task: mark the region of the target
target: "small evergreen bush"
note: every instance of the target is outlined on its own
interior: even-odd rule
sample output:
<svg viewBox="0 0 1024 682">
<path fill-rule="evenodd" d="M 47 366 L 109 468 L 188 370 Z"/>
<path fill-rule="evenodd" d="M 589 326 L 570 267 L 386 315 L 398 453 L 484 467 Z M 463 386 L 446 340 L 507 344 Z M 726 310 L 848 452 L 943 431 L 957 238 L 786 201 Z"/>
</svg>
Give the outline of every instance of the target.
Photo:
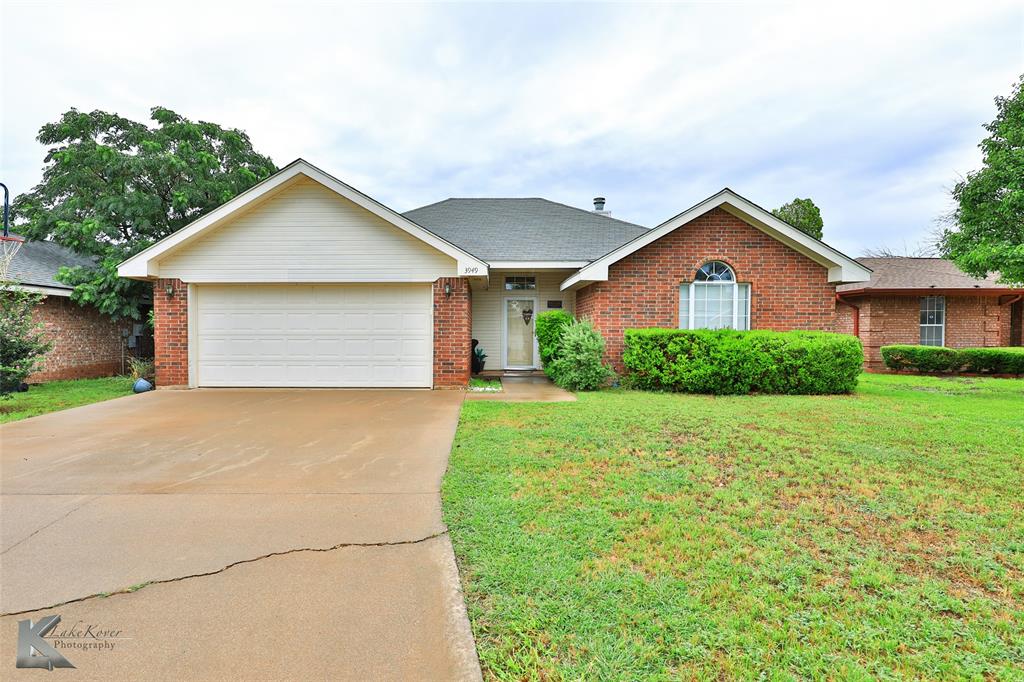
<svg viewBox="0 0 1024 682">
<path fill-rule="evenodd" d="M 554 359 L 546 366 L 546 370 L 555 384 L 567 390 L 578 391 L 597 390 L 609 382 L 614 376 L 614 372 L 602 362 L 606 343 L 599 332 L 587 321 L 575 321 L 570 318 L 569 322 L 563 326 Z"/>
</svg>

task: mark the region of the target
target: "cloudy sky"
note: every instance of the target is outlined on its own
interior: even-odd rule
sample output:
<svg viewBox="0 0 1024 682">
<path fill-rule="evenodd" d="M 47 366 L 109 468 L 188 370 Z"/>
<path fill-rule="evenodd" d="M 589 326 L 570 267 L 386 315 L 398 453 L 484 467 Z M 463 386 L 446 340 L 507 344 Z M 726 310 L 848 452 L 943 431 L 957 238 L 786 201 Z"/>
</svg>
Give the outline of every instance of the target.
<svg viewBox="0 0 1024 682">
<path fill-rule="evenodd" d="M 450 196 L 541 196 L 586 208 L 594 195 L 605 195 L 615 216 L 652 227 L 726 185 L 767 208 L 808 195 L 823 209 L 826 240 L 855 256 L 872 247 L 913 248 L 933 231 L 937 217 L 949 210 L 948 190 L 959 176 L 980 165 L 977 145 L 994 113 L 993 96 L 1007 93 L 1024 68 L 1024 4 L 1011 2 L 846 3 L 829 8 L 827 3 L 539 4 L 347 4 L 324 2 L 254 3 L 99 3 L 2 0 L 0 179 L 20 193 L 40 180 L 44 148 L 33 139 L 39 127 L 71 107 L 106 110 L 144 121 L 152 105 L 248 131 L 256 147 L 281 165 L 301 156 L 396 209 L 405 210 Z"/>
</svg>

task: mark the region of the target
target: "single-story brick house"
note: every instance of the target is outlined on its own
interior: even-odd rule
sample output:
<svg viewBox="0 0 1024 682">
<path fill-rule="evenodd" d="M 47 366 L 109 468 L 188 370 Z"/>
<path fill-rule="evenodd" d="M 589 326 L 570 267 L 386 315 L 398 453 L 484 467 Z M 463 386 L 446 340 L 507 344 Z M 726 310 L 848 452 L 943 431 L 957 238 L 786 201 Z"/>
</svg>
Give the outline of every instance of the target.
<svg viewBox="0 0 1024 682">
<path fill-rule="evenodd" d="M 973 278 L 960 270 L 950 261 L 938 258 L 862 258 L 858 261 L 872 270 L 870 281 L 838 285 L 837 331 L 854 334 L 860 337 L 864 347 L 866 364 L 869 369 L 880 369 L 884 367 L 879 350 L 882 345 L 915 344 L 957 347 L 1023 346 L 1024 289 L 999 284 L 995 275 L 985 279 Z"/>
<path fill-rule="evenodd" d="M 621 369 L 623 329 L 648 326 L 831 330 L 837 327 L 836 286 L 870 280 L 870 268 L 792 227 L 727 188 L 652 229 L 611 218 L 597 199 L 592 212 L 541 199 L 450 199 L 400 214 L 301 159 L 119 266 L 120 276 L 153 281 L 157 382 L 159 386 L 459 387 L 468 383 L 472 338 L 489 354 L 488 368 L 527 369 L 538 368 L 533 319 L 538 312 L 560 308 L 591 319 L 608 341 L 608 360 Z"/>
<path fill-rule="evenodd" d="M 54 345 L 43 360 L 41 368 L 26 379 L 29 384 L 57 380 L 89 378 L 117 375 L 125 371 L 125 352 L 130 352 L 148 333 L 143 324 L 126 321 L 116 322 L 93 307 L 79 305 L 71 300 L 71 287 L 57 280 L 56 275 L 62 266 L 90 266 L 92 261 L 58 244 L 46 241 L 26 241 L 17 252 L 7 274 L 19 287 L 46 296 L 34 310 L 34 320 L 43 325 L 46 336 Z"/>
</svg>

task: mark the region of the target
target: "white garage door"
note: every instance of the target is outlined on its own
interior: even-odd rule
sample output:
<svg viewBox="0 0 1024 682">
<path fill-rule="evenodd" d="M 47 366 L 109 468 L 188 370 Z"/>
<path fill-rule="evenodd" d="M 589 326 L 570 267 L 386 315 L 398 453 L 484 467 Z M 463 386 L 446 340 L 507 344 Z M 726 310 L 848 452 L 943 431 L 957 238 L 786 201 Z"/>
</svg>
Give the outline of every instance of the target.
<svg viewBox="0 0 1024 682">
<path fill-rule="evenodd" d="M 432 298 L 430 285 L 314 285 L 196 286 L 197 383 L 201 386 L 372 387 L 430 387 L 432 383 Z"/>
</svg>

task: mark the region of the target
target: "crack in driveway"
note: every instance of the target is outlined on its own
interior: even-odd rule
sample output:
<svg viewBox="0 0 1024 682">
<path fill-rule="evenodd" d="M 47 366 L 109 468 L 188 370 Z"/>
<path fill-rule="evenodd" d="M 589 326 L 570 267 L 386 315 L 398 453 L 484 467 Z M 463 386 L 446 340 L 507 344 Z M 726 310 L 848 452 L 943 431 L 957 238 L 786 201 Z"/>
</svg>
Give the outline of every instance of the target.
<svg viewBox="0 0 1024 682">
<path fill-rule="evenodd" d="M 356 543 L 341 543 L 327 547 L 303 547 L 273 552 L 255 557 L 236 561 L 215 570 L 170 578 L 152 580 L 111 592 L 96 593 L 45 606 L 24 610 L 0 613 L 0 617 L 14 616 L 62 607 L 68 605 L 98 598 L 105 598 L 122 594 L 131 594 L 149 586 L 177 582 L 220 574 L 240 565 L 253 563 L 274 557 L 307 552 L 329 552 L 352 547 L 389 547 L 420 544 L 447 535 L 449 531 L 446 529 L 417 539 L 409 540 Z"/>
<path fill-rule="evenodd" d="M 59 517 L 42 526 L 20 540 L 19 540 L 0 552 L 0 557 L 27 541 L 41 532 L 68 518 L 72 514 L 95 500 L 97 496 L 91 496 Z"/>
</svg>

